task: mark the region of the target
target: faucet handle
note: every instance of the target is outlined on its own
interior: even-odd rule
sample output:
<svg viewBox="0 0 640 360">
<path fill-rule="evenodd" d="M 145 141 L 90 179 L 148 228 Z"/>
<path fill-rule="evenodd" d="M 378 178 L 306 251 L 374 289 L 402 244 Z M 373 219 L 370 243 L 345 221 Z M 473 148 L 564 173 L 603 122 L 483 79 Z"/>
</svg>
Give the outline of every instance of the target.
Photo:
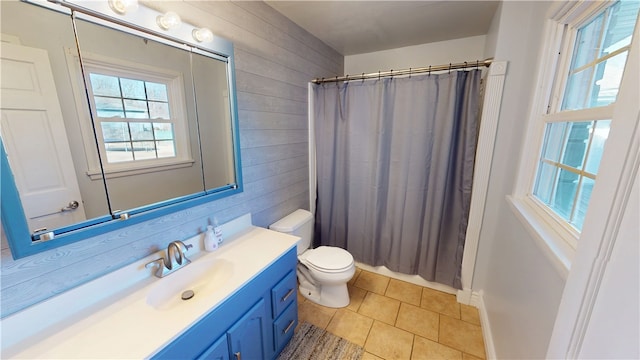
<svg viewBox="0 0 640 360">
<path fill-rule="evenodd" d="M 150 266 L 157 265 L 156 276 L 161 277 L 161 275 L 165 270 L 165 260 L 162 258 L 158 258 L 145 264 L 145 268 L 149 268 Z"/>
</svg>

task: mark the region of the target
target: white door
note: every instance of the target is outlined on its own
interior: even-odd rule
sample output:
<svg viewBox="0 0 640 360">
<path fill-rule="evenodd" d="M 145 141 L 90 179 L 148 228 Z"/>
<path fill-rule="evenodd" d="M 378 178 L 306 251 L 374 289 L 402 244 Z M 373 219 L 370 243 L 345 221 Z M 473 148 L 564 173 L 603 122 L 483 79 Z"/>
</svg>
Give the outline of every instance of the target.
<svg viewBox="0 0 640 360">
<path fill-rule="evenodd" d="M 44 50 L 6 43 L 1 43 L 1 78 L 1 135 L 15 179 L 30 230 L 44 228 L 51 229 L 81 221 L 86 219 L 66 134 L 63 119 L 47 52 Z"/>
</svg>

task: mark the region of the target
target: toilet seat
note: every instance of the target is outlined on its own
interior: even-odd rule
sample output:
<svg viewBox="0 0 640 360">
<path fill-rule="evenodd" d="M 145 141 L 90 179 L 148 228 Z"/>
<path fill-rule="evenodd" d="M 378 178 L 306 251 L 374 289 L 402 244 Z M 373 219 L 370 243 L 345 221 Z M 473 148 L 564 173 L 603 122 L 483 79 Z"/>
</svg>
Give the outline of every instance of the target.
<svg viewBox="0 0 640 360">
<path fill-rule="evenodd" d="M 344 272 L 354 265 L 353 256 L 347 251 L 341 248 L 325 246 L 321 246 L 317 248 L 308 250 L 300 256 L 300 260 L 308 266 L 313 268 L 318 271 L 328 273 Z"/>
</svg>

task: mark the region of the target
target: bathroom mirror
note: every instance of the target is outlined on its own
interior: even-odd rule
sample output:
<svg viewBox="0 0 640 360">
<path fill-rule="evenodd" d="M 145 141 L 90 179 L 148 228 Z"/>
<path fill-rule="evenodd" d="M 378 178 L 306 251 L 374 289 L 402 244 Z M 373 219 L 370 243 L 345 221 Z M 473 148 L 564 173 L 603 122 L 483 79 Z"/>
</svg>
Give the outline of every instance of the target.
<svg viewBox="0 0 640 360">
<path fill-rule="evenodd" d="M 37 2 L 39 6 L 23 2 L 2 2 L 2 146 L 2 224 L 14 259 L 153 218 L 174 211 L 242 191 L 239 152 L 232 43 L 217 37 L 205 44 L 185 40 L 180 32 L 162 33 L 139 25 L 143 16 L 156 18 L 153 10 L 140 6 L 135 15 L 111 16 L 106 2 L 79 2 L 85 9 L 68 3 L 64 8 L 56 4 Z M 42 109 L 32 93 L 26 97 L 20 77 L 32 79 L 41 88 L 42 102 L 50 108 Z M 30 52 L 39 62 L 26 62 L 19 57 Z M 26 104 L 13 105 L 6 101 L 16 98 Z M 42 189 L 57 189 L 44 197 Z M 7 83 L 15 77 L 16 84 Z"/>
</svg>

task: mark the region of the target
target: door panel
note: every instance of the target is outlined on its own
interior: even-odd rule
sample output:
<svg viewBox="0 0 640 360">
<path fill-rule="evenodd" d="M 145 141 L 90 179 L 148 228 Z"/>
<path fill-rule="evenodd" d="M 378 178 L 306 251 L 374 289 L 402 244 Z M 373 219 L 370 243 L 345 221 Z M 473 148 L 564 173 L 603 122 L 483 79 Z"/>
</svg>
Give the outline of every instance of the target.
<svg viewBox="0 0 640 360">
<path fill-rule="evenodd" d="M 47 52 L 39 49 L 6 43 L 2 43 L 1 60 L 1 92 L 2 104 L 1 125 L 2 137 L 25 211 L 30 231 L 44 227 L 51 229 L 86 220 L 83 204 L 79 189 L 52 73 Z M 68 205 L 77 201 L 77 207 Z"/>
</svg>

